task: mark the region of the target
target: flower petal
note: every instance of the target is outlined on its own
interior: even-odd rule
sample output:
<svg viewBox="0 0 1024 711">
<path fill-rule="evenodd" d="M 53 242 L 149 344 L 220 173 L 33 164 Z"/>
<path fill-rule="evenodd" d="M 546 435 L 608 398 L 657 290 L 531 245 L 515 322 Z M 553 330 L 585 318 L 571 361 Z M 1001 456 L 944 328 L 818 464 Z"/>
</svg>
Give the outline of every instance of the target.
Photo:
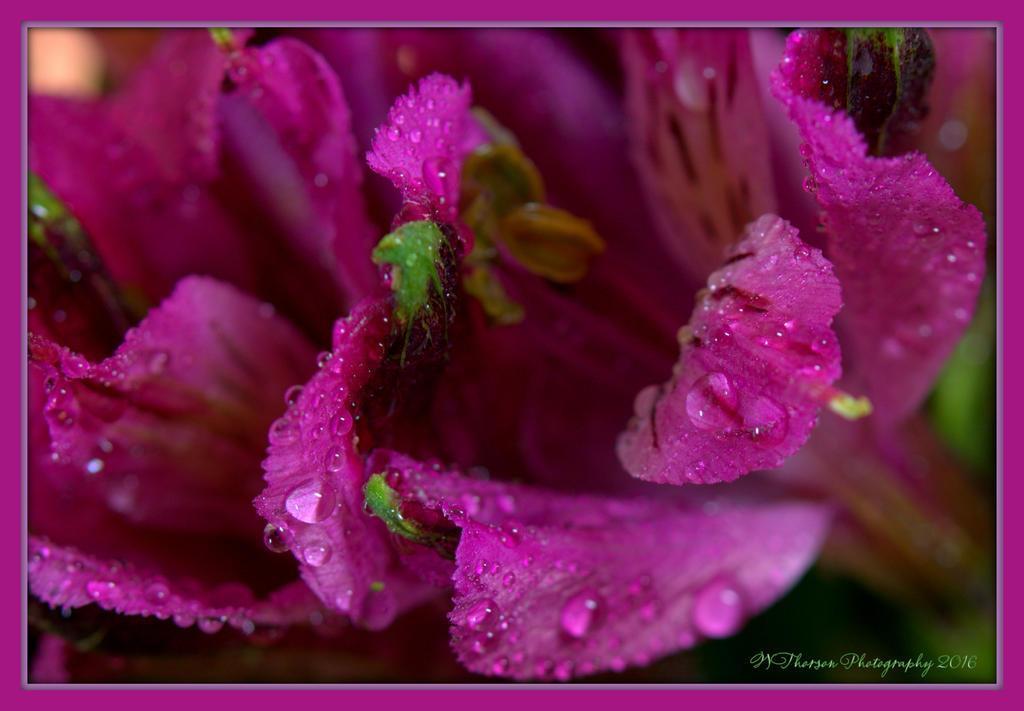
<svg viewBox="0 0 1024 711">
<path fill-rule="evenodd" d="M 361 207 L 361 169 L 355 159 L 347 112 L 336 76 L 316 54 L 293 40 L 282 40 L 261 48 L 236 50 L 231 56 L 239 90 L 222 93 L 221 82 L 230 60 L 205 30 L 183 31 L 188 40 L 174 41 L 174 32 L 141 72 L 141 84 L 161 86 L 161 76 L 176 90 L 160 99 L 200 118 L 167 122 L 155 116 L 153 91 L 131 90 L 97 102 L 77 102 L 46 97 L 31 97 L 29 164 L 82 224 L 114 281 L 155 302 L 167 295 L 178 279 L 194 272 L 228 281 L 272 303 L 311 334 L 326 338 L 346 296 L 354 299 L 373 287 L 375 274 L 368 260 L 373 235 Z M 212 79 L 206 63 L 211 48 L 222 72 Z M 204 82 L 187 80 L 193 70 Z M 206 115 L 212 101 L 214 115 Z"/>
<path fill-rule="evenodd" d="M 777 97 L 784 102 L 805 143 L 803 149 L 828 237 L 826 250 L 841 281 L 846 305 L 843 327 L 851 343 L 853 371 L 864 381 L 878 414 L 877 425 L 882 428 L 904 417 L 918 406 L 971 318 L 984 274 L 986 234 L 983 219 L 975 207 L 962 203 L 922 154 L 912 153 L 893 158 L 869 158 L 864 141 L 849 117 L 799 95 L 781 71 L 772 76 Z"/>
<path fill-rule="evenodd" d="M 337 76 L 320 55 L 296 39 L 282 38 L 260 47 L 245 48 L 231 54 L 228 74 L 237 87 L 222 102 L 226 150 L 248 170 L 244 171 L 268 216 L 287 234 L 287 245 L 303 253 L 305 262 L 304 280 L 310 279 L 308 269 L 336 271 L 337 275 L 324 275 L 321 280 L 328 283 L 338 278 L 349 298 L 361 298 L 376 285 L 376 272 L 368 257 L 375 241 L 374 232 L 366 216 L 361 191 L 363 171 L 350 125 L 350 113 Z"/>
<path fill-rule="evenodd" d="M 733 480 L 751 470 L 777 467 L 803 445 L 815 423 L 818 407 L 827 401 L 832 382 L 840 375 L 840 350 L 830 324 L 841 306 L 839 283 L 822 253 L 801 243 L 793 227 L 776 216 L 766 215 L 748 226 L 744 240 L 734 247 L 724 267 L 712 275 L 688 326 L 680 331 L 681 354 L 672 379 L 664 385 L 647 387 L 636 396 L 635 416 L 617 443 L 617 452 L 624 467 L 633 475 L 653 482 L 710 483 Z"/>
<path fill-rule="evenodd" d="M 28 575 L 30 591 L 52 607 L 61 607 L 68 610 L 94 603 L 105 609 L 128 615 L 154 616 L 163 619 L 171 618 L 180 628 L 196 625 L 207 634 L 219 631 L 226 623 L 247 633 L 253 632 L 257 626 L 283 626 L 307 620 L 310 611 L 318 607 L 313 597 L 302 583 L 293 583 L 270 595 L 266 601 L 257 601 L 248 587 L 238 583 L 227 583 L 212 589 L 205 589 L 194 581 L 169 579 L 158 572 L 118 560 L 107 560 L 83 553 L 72 547 L 55 545 L 45 538 L 30 535 L 28 543 Z"/>
<path fill-rule="evenodd" d="M 417 87 L 398 99 L 389 111 L 387 123 L 375 131 L 371 150 L 367 155 L 367 162 L 371 169 L 390 180 L 401 192 L 405 203 L 420 203 L 440 212 L 441 222 L 453 222 L 457 216 L 461 165 L 472 149 L 488 140 L 486 134 L 470 113 L 471 91 L 467 81 L 460 85 L 450 77 L 435 73 L 421 79 Z M 431 214 L 423 213 L 411 219 L 427 219 Z"/>
<path fill-rule="evenodd" d="M 662 240 L 676 261 L 701 280 L 719 263 L 725 248 L 737 242 L 745 224 L 761 214 L 776 211 L 769 152 L 747 31 L 725 29 L 662 29 L 626 32 L 622 48 L 635 155 L 643 177 Z"/>
<path fill-rule="evenodd" d="M 274 527 L 270 532 L 299 559 L 301 575 L 327 607 L 347 613 L 355 621 L 371 629 L 384 628 L 401 612 L 435 594 L 432 588 L 421 583 L 399 563 L 384 525 L 363 512 L 364 465 L 358 446 L 361 437 L 370 437 L 359 422 L 365 400 L 375 395 L 368 387 L 381 360 L 390 331 L 390 309 L 385 300 L 375 298 L 362 301 L 346 319 L 336 322 L 333 353 L 322 355 L 323 366 L 302 389 L 290 391 L 292 402 L 286 414 L 271 426 L 269 454 L 263 464 L 267 486 L 254 502 L 259 513 Z"/>
<path fill-rule="evenodd" d="M 156 46 L 146 61 L 110 102 L 109 114 L 113 124 L 137 128 L 133 136 L 153 158 L 163 178 L 169 183 L 184 184 L 191 180 L 208 179 L 215 173 L 220 139 L 216 118 L 216 104 L 226 62 L 223 54 L 205 30 L 168 32 Z"/>
<path fill-rule="evenodd" d="M 245 287 L 257 285 L 247 276 L 252 267 L 244 258 L 244 239 L 201 186 L 216 163 L 219 137 L 207 114 L 222 79 L 212 71 L 211 63 L 224 69 L 225 60 L 205 30 L 169 33 L 142 72 L 145 79 L 122 100 L 115 99 L 86 102 L 39 96 L 29 97 L 29 169 L 36 172 L 81 223 L 92 240 L 98 254 L 117 283 L 133 287 L 153 302 L 165 297 L 179 277 L 192 272 L 212 275 Z M 182 109 L 189 119 L 163 121 L 163 116 L 179 116 Z M 129 105 L 129 97 L 141 101 L 137 108 Z M 175 91 L 163 92 L 165 82 Z M 161 94 L 156 97 L 142 86 Z"/>
<path fill-rule="evenodd" d="M 90 483 L 86 488 L 106 505 L 132 520 L 172 530 L 233 532 L 251 531 L 254 523 L 247 500 L 258 491 L 259 454 L 267 427 L 283 407 L 281 392 L 311 369 L 315 353 L 294 327 L 273 314 L 273 310 L 227 285 L 200 276 L 181 280 L 174 293 L 132 330 L 114 356 L 96 364 L 41 337 L 29 336 L 30 361 L 46 376 L 46 401 L 41 413 L 48 425 L 53 461 Z"/>
<path fill-rule="evenodd" d="M 464 477 L 453 471 L 438 472 L 394 452 L 378 451 L 371 462 L 374 470 L 386 471 L 397 490 L 425 506 L 439 510 L 463 530 L 456 554 L 454 611 L 450 614 L 454 647 L 461 661 L 477 673 L 521 679 L 557 680 L 640 664 L 696 644 L 703 637 L 723 637 L 735 633 L 749 617 L 771 604 L 803 574 L 823 540 L 829 515 L 825 506 L 799 503 L 746 505 L 711 499 L 702 508 L 650 499 L 609 499 L 560 495 L 540 489 Z"/>
</svg>

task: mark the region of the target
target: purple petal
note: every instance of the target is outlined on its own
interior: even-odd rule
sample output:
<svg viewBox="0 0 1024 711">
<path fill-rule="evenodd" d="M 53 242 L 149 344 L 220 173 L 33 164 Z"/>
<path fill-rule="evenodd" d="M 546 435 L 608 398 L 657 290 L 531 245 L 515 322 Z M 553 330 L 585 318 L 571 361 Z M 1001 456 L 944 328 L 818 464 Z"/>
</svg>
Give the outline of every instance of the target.
<svg viewBox="0 0 1024 711">
<path fill-rule="evenodd" d="M 375 130 L 371 151 L 367 155 L 367 163 L 375 172 L 389 179 L 401 192 L 405 203 L 421 203 L 440 212 L 442 222 L 453 222 L 457 216 L 461 165 L 471 151 L 487 140 L 486 134 L 469 112 L 471 93 L 468 83 L 459 84 L 452 78 L 439 74 L 432 74 L 420 80 L 417 87 L 398 99 L 389 111 L 387 123 Z"/>
<path fill-rule="evenodd" d="M 476 673 L 521 679 L 562 680 L 610 669 L 618 671 L 694 645 L 703 637 L 724 637 L 735 633 L 749 617 L 771 604 L 799 578 L 813 559 L 823 539 L 829 515 L 825 507 L 809 504 L 742 505 L 714 499 L 700 508 L 648 499 L 612 499 L 559 495 L 546 490 L 463 477 L 454 472 L 437 472 L 396 453 L 380 452 L 374 458 L 375 469 L 385 470 L 401 493 L 443 513 L 463 530 L 456 554 L 455 606 L 451 614 L 453 645 L 463 664 Z"/>
<path fill-rule="evenodd" d="M 30 591 L 52 607 L 61 607 L 68 610 L 94 603 L 105 609 L 128 615 L 154 616 L 160 619 L 172 618 L 178 626 L 189 627 L 195 624 L 206 633 L 218 632 L 226 623 L 247 633 L 253 632 L 257 626 L 284 626 L 307 619 L 310 611 L 316 607 L 311 594 L 301 583 L 294 583 L 270 595 L 267 600 L 257 601 L 248 586 L 231 582 L 209 590 L 190 580 L 171 580 L 154 570 L 117 560 L 103 559 L 83 553 L 72 547 L 54 545 L 47 539 L 30 535 L 28 545 L 28 575 Z"/>
<path fill-rule="evenodd" d="M 681 355 L 672 379 L 664 385 L 647 387 L 636 396 L 634 418 L 617 443 L 617 452 L 624 467 L 634 476 L 659 483 L 711 483 L 733 480 L 751 470 L 777 467 L 803 445 L 815 423 L 818 409 L 832 393 L 830 386 L 841 373 L 839 346 L 830 325 L 841 306 L 839 283 L 821 252 L 802 243 L 790 225 L 774 215 L 766 215 L 747 227 L 746 238 L 733 248 L 723 268 L 712 274 L 687 328 L 680 330 Z"/>
<path fill-rule="evenodd" d="M 42 338 L 30 335 L 30 360 L 45 374 L 47 391 L 42 413 L 49 430 L 53 461 L 76 478 L 88 481 L 87 489 L 103 503 L 132 520 L 171 530 L 237 532 L 250 532 L 255 524 L 247 500 L 258 491 L 259 454 L 268 425 L 283 408 L 281 392 L 311 369 L 315 353 L 294 327 L 273 314 L 273 310 L 227 285 L 206 278 L 191 277 L 181 281 L 174 293 L 125 336 L 125 342 L 112 357 L 95 364 Z"/>
<path fill-rule="evenodd" d="M 363 512 L 364 464 L 358 445 L 363 428 L 357 425 L 365 397 L 375 394 L 364 392 L 383 356 L 390 329 L 390 309 L 383 299 L 362 301 L 347 318 L 336 323 L 333 352 L 322 356 L 322 367 L 303 388 L 290 390 L 292 402 L 287 412 L 270 428 L 270 445 L 264 465 L 267 486 L 253 503 L 272 528 L 268 530 L 299 559 L 302 577 L 328 608 L 348 613 L 354 621 L 374 630 L 387 626 L 396 615 L 435 593 L 431 587 L 421 583 L 399 563 L 384 524 Z"/>
<path fill-rule="evenodd" d="M 257 286 L 248 274 L 252 267 L 244 257 L 245 240 L 202 187 L 217 159 L 219 137 L 208 111 L 218 92 L 225 60 L 205 29 L 168 33 L 125 96 L 90 103 L 34 95 L 29 102 L 29 165 L 78 218 L 116 282 L 133 287 L 154 302 L 165 296 L 180 277 L 191 272 L 213 275 L 244 287 Z"/>
<path fill-rule="evenodd" d="M 337 76 L 321 56 L 297 40 L 284 37 L 261 47 L 247 48 L 231 54 L 229 73 L 237 88 L 226 96 L 221 108 L 228 151 L 249 170 L 245 171 L 270 218 L 287 234 L 289 245 L 303 252 L 310 267 L 320 270 L 336 269 L 345 292 L 353 298 L 367 294 L 376 283 L 376 272 L 369 257 L 375 240 L 372 227 L 366 217 L 361 190 L 363 169 L 351 130 L 350 113 Z"/>
<path fill-rule="evenodd" d="M 709 29 L 661 30 L 627 32 L 623 44 L 623 61 L 626 73 L 628 104 L 634 130 L 634 150 L 664 244 L 679 263 L 701 280 L 719 263 L 725 248 L 739 240 L 744 225 L 759 215 L 776 211 L 768 144 L 752 61 L 748 33 L 743 30 Z"/>
<path fill-rule="evenodd" d="M 979 210 L 961 202 L 923 155 L 912 153 L 893 158 L 867 157 L 865 143 L 850 119 L 796 93 L 780 71 L 773 76 L 776 95 L 784 102 L 805 143 L 801 149 L 811 174 L 811 186 L 823 211 L 822 218 L 828 237 L 827 250 L 842 283 L 846 305 L 843 327 L 851 343 L 853 371 L 867 383 L 868 394 L 878 412 L 877 425 L 883 427 L 906 416 L 918 406 L 971 318 L 984 274 L 986 234 Z"/>
<path fill-rule="evenodd" d="M 135 136 L 138 142 L 153 158 L 163 179 L 170 183 L 183 184 L 193 180 L 208 179 L 216 172 L 220 136 L 216 120 L 216 104 L 226 65 L 225 55 L 205 30 L 167 32 L 139 70 L 131 77 L 126 86 L 110 101 L 109 116 L 115 125 L 139 128 Z"/>
</svg>

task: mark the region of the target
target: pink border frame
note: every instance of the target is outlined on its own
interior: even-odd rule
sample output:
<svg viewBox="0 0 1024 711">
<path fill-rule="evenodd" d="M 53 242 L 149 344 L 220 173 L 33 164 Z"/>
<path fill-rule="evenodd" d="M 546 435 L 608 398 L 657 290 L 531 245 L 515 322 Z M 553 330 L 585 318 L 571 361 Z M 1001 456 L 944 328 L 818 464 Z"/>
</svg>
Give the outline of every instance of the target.
<svg viewBox="0 0 1024 711">
<path fill-rule="evenodd" d="M 982 0 L 943 7 L 933 1 L 903 0 L 895 16 L 892 1 L 861 0 L 855 4 L 828 4 L 806 0 L 788 1 L 783 5 L 744 0 L 725 10 L 719 5 L 684 5 L 663 0 L 633 0 L 627 4 L 600 8 L 591 2 L 564 3 L 558 8 L 543 0 L 527 0 L 508 7 L 460 2 L 432 3 L 389 0 L 386 15 L 377 4 L 343 5 L 335 1 L 259 8 L 250 3 L 220 0 L 213 9 L 208 0 L 181 0 L 169 6 L 107 1 L 85 5 L 67 0 L 49 0 L 34 6 L 9 6 L 0 51 L 8 107 L 19 109 L 5 113 L 4 121 L 20 138 L 0 143 L 4 165 L 2 203 L 18 220 L 9 225 L 3 267 L 8 277 L 0 280 L 0 318 L 6 326 L 5 344 L 23 343 L 24 211 L 22 169 L 24 133 L 22 110 L 22 22 L 192 23 L 200 19 L 213 26 L 231 19 L 269 23 L 319 22 L 473 24 L 632 24 L 747 21 L 789 24 L 863 22 L 888 18 L 887 24 L 993 21 L 1002 23 L 1004 116 L 1019 116 L 1024 96 L 1004 79 L 1023 65 L 1016 18 L 1002 0 Z M 229 693 L 232 702 L 261 707 L 299 699 L 302 703 L 461 707 L 483 702 L 496 710 L 529 704 L 571 702 L 600 706 L 634 701 L 659 709 L 703 702 L 743 706 L 773 702 L 785 705 L 860 709 L 866 704 L 914 704 L 929 708 L 960 708 L 979 703 L 985 708 L 1019 708 L 1023 684 L 1004 673 L 1020 667 L 1014 633 L 1021 619 L 1014 608 L 1003 613 L 998 674 L 1002 688 L 906 691 L 848 688 L 852 693 L 836 694 L 834 688 L 809 690 L 611 689 L 604 690 L 515 688 L 411 690 L 249 690 L 24 690 L 21 618 L 25 581 L 3 587 L 3 688 L 4 700 L 17 708 L 52 708 L 69 702 L 110 708 L 139 704 L 155 709 L 176 708 L 182 703 L 221 704 Z M 17 466 L 8 465 L 8 492 L 13 494 L 23 459 L 23 348 L 5 347 L 1 353 L 4 377 L 0 381 L 3 451 L 18 452 Z M 1000 377 L 1004 392 L 1024 392 L 1020 373 L 1003 370 L 1003 363 L 1021 356 L 1022 334 L 1007 317 L 1021 300 L 1021 284 L 1003 281 L 1010 265 L 1021 265 L 1024 243 L 1000 240 L 999 281 L 1002 288 Z M 1005 551 L 1021 550 L 1022 517 L 1003 517 L 1003 538 L 999 553 L 1003 560 L 1003 599 L 1015 600 L 1021 589 L 1019 568 L 1006 564 Z M 0 520 L 8 570 L 21 570 L 21 491 L 6 500 L 8 511 Z M 1011 131 L 1004 134 L 999 165 L 1004 194 L 1020 195 L 1020 174 L 1003 170 L 1007 156 L 1021 155 L 1021 136 Z M 1021 440 L 1002 437 L 1003 432 L 1014 432 L 1021 415 L 1001 406 L 1003 471 L 1011 470 L 1007 462 L 1021 462 Z M 1011 233 L 1007 226 L 1021 223 L 1019 208 L 1000 199 L 996 208 L 1002 234 Z M 1008 476 L 1001 487 L 1000 516 L 1008 501 L 1020 502 L 1020 482 Z"/>
</svg>

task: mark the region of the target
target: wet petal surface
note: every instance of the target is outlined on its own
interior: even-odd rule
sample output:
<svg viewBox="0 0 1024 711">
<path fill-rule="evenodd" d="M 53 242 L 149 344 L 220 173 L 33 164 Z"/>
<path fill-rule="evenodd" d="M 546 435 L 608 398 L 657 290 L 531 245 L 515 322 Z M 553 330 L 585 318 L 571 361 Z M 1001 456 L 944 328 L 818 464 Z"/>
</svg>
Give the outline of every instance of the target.
<svg viewBox="0 0 1024 711">
<path fill-rule="evenodd" d="M 679 333 L 681 352 L 672 380 L 661 386 L 650 386 L 636 394 L 634 418 L 617 443 L 618 458 L 632 475 L 651 481 L 680 484 L 731 481 L 750 470 L 776 467 L 802 446 L 814 425 L 822 398 L 840 373 L 840 348 L 830 325 L 841 305 L 839 283 L 821 252 L 802 243 L 789 223 L 768 214 L 748 226 L 745 238 L 733 248 L 723 268 L 712 274 L 690 321 Z"/>
<path fill-rule="evenodd" d="M 269 423 L 282 411 L 281 392 L 313 367 L 314 351 L 297 330 L 265 305 L 227 285 L 208 278 L 192 277 L 182 280 L 171 296 L 126 334 L 125 342 L 112 357 L 96 364 L 41 337 L 29 336 L 30 361 L 45 377 L 41 413 L 48 427 L 51 455 L 57 478 L 79 486 L 81 480 L 99 503 L 136 522 L 167 529 L 195 532 L 246 532 L 254 525 L 246 494 L 258 491 L 259 455 Z"/>
<path fill-rule="evenodd" d="M 228 583 L 212 588 L 205 587 L 194 580 L 169 578 L 152 568 L 86 554 L 73 547 L 55 545 L 45 538 L 30 535 L 28 546 L 28 573 L 30 591 L 51 606 L 69 610 L 94 603 L 105 609 L 128 615 L 152 616 L 165 620 L 169 618 L 180 627 L 197 626 L 200 630 L 211 634 L 220 630 L 227 624 L 249 634 L 259 626 L 283 626 L 307 620 L 310 612 L 319 608 L 319 603 L 302 583 L 293 583 L 269 595 L 266 600 L 257 600 L 249 588 L 239 583 Z"/>
<path fill-rule="evenodd" d="M 424 212 L 409 219 L 420 219 L 431 217 L 431 211 L 437 211 L 441 222 L 452 222 L 457 214 L 461 164 L 472 149 L 486 141 L 486 134 L 469 112 L 471 93 L 468 83 L 459 84 L 452 78 L 439 74 L 432 74 L 420 80 L 416 88 L 398 99 L 389 111 L 386 124 L 376 129 L 367 162 L 371 169 L 390 180 L 401 192 L 405 203 L 418 204 Z"/>
<path fill-rule="evenodd" d="M 306 384 L 289 390 L 289 410 L 270 428 L 270 445 L 264 465 L 267 486 L 254 502 L 279 550 L 290 550 L 299 562 L 302 577 L 328 608 L 349 614 L 353 621 L 372 629 L 385 627 L 401 612 L 433 595 L 433 590 L 400 565 L 385 526 L 363 511 L 364 457 L 359 448 L 360 437 L 367 437 L 366 422 L 361 422 L 367 387 L 385 355 L 385 344 L 391 331 L 390 308 L 385 299 L 366 299 L 335 326 L 333 350 L 320 356 L 321 368 Z"/>
<path fill-rule="evenodd" d="M 904 417 L 919 405 L 974 311 L 985 268 L 986 231 L 979 210 L 960 201 L 924 156 L 913 152 L 894 158 L 868 157 L 865 142 L 849 118 L 803 96 L 780 69 L 773 77 L 776 95 L 785 104 L 804 141 L 803 152 L 811 175 L 808 183 L 823 211 L 821 218 L 827 234 L 826 250 L 842 283 L 846 307 L 841 324 L 851 343 L 852 371 L 866 383 L 869 397 L 876 406 L 880 428 Z"/>
<path fill-rule="evenodd" d="M 605 670 L 620 670 L 696 644 L 701 638 L 729 636 L 791 586 L 810 564 L 825 533 L 827 509 L 813 504 L 763 504 L 754 506 L 713 499 L 698 507 L 646 499 L 610 499 L 560 495 L 542 489 L 471 478 L 437 468 L 426 467 L 402 455 L 379 450 L 369 461 L 374 472 L 384 472 L 394 487 L 406 497 L 441 512 L 462 529 L 455 562 L 455 607 L 451 613 L 453 644 L 462 662 L 477 673 L 521 679 L 564 680 Z"/>
</svg>

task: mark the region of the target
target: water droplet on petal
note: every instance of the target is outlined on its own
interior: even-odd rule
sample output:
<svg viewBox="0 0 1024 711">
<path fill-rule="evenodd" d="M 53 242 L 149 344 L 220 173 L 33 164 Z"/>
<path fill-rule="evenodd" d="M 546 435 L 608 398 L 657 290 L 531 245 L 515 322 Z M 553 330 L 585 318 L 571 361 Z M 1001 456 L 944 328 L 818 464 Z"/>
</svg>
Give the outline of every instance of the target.
<svg viewBox="0 0 1024 711">
<path fill-rule="evenodd" d="M 729 636 L 738 630 L 743 621 L 743 610 L 739 593 L 728 581 L 719 579 L 708 584 L 696 594 L 692 611 L 692 621 L 700 633 L 708 637 L 720 638 Z"/>
<path fill-rule="evenodd" d="M 169 588 L 164 582 L 153 582 L 145 588 L 143 595 L 147 602 L 154 605 L 162 605 L 166 603 L 169 597 Z"/>
<path fill-rule="evenodd" d="M 265 546 L 271 551 L 275 553 L 285 553 L 289 548 L 281 528 L 272 523 L 268 523 L 264 528 L 263 539 Z"/>
<path fill-rule="evenodd" d="M 336 497 L 333 488 L 326 483 L 315 480 L 309 480 L 299 485 L 288 494 L 285 501 L 285 507 L 289 514 L 298 520 L 307 523 L 317 523 L 326 519 L 335 511 Z"/>
<path fill-rule="evenodd" d="M 69 377 L 78 378 L 83 377 L 88 371 L 90 366 L 88 360 L 82 356 L 77 354 L 70 354 L 62 360 L 62 367 L 64 371 Z"/>
<path fill-rule="evenodd" d="M 489 599 L 482 599 L 471 606 L 466 614 L 465 620 L 468 627 L 475 630 L 480 629 L 494 614 L 497 609 L 496 603 Z"/>
<path fill-rule="evenodd" d="M 295 404 L 304 389 L 303 385 L 293 385 L 287 389 L 284 395 L 284 402 L 289 407 Z"/>
<path fill-rule="evenodd" d="M 195 618 L 193 615 L 186 613 L 178 613 L 172 616 L 172 620 L 176 626 L 184 628 L 190 627 L 195 622 Z"/>
<path fill-rule="evenodd" d="M 332 549 L 326 540 L 314 540 L 307 543 L 302 553 L 304 562 L 313 567 L 318 567 L 324 565 L 329 559 L 332 553 Z"/>
<path fill-rule="evenodd" d="M 726 375 L 718 372 L 711 372 L 698 379 L 691 388 L 686 397 L 686 409 L 691 422 L 701 430 L 719 430 L 729 428 L 737 424 L 738 420 L 736 411 L 740 398 Z"/>
<path fill-rule="evenodd" d="M 509 589 L 514 584 L 515 578 L 514 574 L 510 573 L 506 573 L 503 578 L 502 582 L 504 587 Z"/>
<path fill-rule="evenodd" d="M 89 581 L 86 586 L 86 592 L 93 600 L 100 600 L 110 596 L 111 591 L 115 589 L 115 584 L 111 581 Z"/>
<path fill-rule="evenodd" d="M 94 458 L 89 460 L 85 466 L 86 472 L 90 474 L 96 474 L 100 472 L 104 469 L 105 463 L 101 458 Z"/>
<path fill-rule="evenodd" d="M 285 445 L 294 441 L 297 434 L 297 430 L 290 419 L 285 417 L 279 418 L 271 425 L 268 436 L 271 444 L 278 445 Z"/>
<path fill-rule="evenodd" d="M 560 681 L 568 681 L 572 676 L 574 666 L 571 660 L 564 660 L 555 665 L 554 672 L 554 677 Z"/>
<path fill-rule="evenodd" d="M 197 623 L 197 627 L 203 632 L 207 634 L 212 634 L 218 632 L 224 626 L 224 621 L 218 618 L 206 617 L 200 617 Z"/>
<path fill-rule="evenodd" d="M 450 159 L 442 156 L 432 156 L 424 161 L 422 167 L 423 180 L 428 190 L 436 195 L 451 198 L 458 197 L 459 185 L 458 169 Z"/>
<path fill-rule="evenodd" d="M 339 437 L 351 431 L 352 427 L 352 418 L 348 412 L 343 411 L 336 414 L 331 421 L 330 429 L 333 436 Z"/>
<path fill-rule="evenodd" d="M 328 351 L 321 351 L 317 356 L 316 360 L 316 364 L 318 368 L 322 368 L 330 361 L 332 357 L 332 353 Z"/>
<path fill-rule="evenodd" d="M 595 590 L 587 588 L 576 593 L 567 600 L 561 611 L 560 618 L 561 625 L 564 631 L 573 637 L 580 638 L 586 634 L 600 613 L 602 600 Z"/>
<path fill-rule="evenodd" d="M 744 426 L 749 429 L 752 439 L 760 445 L 766 447 L 773 447 L 781 443 L 788 434 L 788 415 L 783 407 L 770 398 L 762 397 L 757 399 L 744 415 Z"/>
<path fill-rule="evenodd" d="M 346 460 L 344 453 L 339 447 L 332 447 L 325 456 L 324 463 L 325 469 L 329 472 L 336 472 L 342 469 Z"/>
<path fill-rule="evenodd" d="M 422 138 L 422 132 L 417 129 L 413 129 L 409 134 L 409 138 L 412 143 L 419 143 Z"/>
</svg>

